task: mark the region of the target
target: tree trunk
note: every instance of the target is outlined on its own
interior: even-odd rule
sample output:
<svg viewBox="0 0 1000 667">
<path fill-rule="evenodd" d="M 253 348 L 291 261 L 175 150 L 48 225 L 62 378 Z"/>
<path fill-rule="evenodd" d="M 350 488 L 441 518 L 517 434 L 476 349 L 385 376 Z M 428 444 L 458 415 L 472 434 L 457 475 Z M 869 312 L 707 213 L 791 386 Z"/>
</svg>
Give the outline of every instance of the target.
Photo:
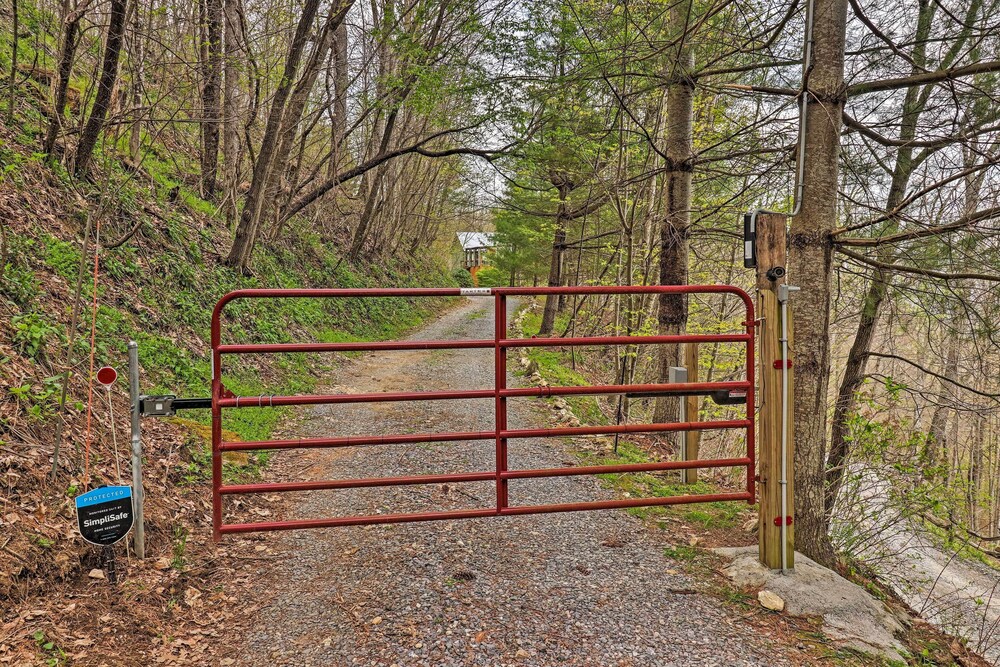
<svg viewBox="0 0 1000 667">
<path fill-rule="evenodd" d="M 236 214 L 236 206 L 242 156 L 240 141 L 240 100 L 239 89 L 243 35 L 239 6 L 239 0 L 224 0 L 224 53 L 223 76 L 224 81 L 222 119 L 223 127 L 223 169 L 226 192 L 224 208 L 226 212 L 227 223 L 231 223 Z"/>
<path fill-rule="evenodd" d="M 875 268 L 865 294 L 856 335 L 845 364 L 845 369 L 836 400 L 831 431 L 830 451 L 828 459 L 826 507 L 828 512 L 832 512 L 840 487 L 849 453 L 849 422 L 856 405 L 856 395 L 865 379 L 868 356 L 883 304 L 888 294 L 893 274 L 881 268 Z M 914 167 L 913 145 L 905 145 L 898 148 L 885 210 L 892 211 L 898 206 L 905 196 Z M 905 142 L 915 139 L 919 119 L 926 104 L 926 96 L 920 94 L 924 87 L 910 87 L 904 97 L 899 139 Z M 921 0 L 911 57 L 914 63 L 911 73 L 916 74 L 921 71 L 926 59 L 926 46 L 934 10 L 929 0 Z M 890 265 L 893 260 L 893 247 L 888 245 L 877 248 L 877 260 Z M 898 218 L 893 218 L 886 233 L 892 234 L 898 227 Z"/>
<path fill-rule="evenodd" d="M 564 258 L 567 234 L 566 225 L 567 197 L 572 188 L 566 174 L 562 173 L 553 176 L 552 181 L 557 187 L 559 195 L 559 202 L 556 217 L 556 228 L 554 234 L 548 281 L 548 287 L 558 287 L 562 285 Z M 557 295 L 548 294 L 545 299 L 542 320 L 538 335 L 543 337 L 552 335 L 558 308 L 559 300 Z"/>
<path fill-rule="evenodd" d="M 17 0 L 12 0 L 12 29 L 11 52 L 11 59 L 9 83 L 9 104 L 7 116 L 7 122 L 9 126 L 13 123 L 15 103 L 15 97 L 16 75 L 18 62 L 19 28 L 19 10 Z"/>
<path fill-rule="evenodd" d="M 333 115 L 331 122 L 331 154 L 328 166 L 328 177 L 332 178 L 337 174 L 343 162 L 343 156 L 347 131 L 347 99 L 349 82 L 348 59 L 348 34 L 346 21 L 341 21 L 334 33 L 332 73 L 334 90 L 332 109 Z"/>
<path fill-rule="evenodd" d="M 78 41 L 79 23 L 82 18 L 82 13 L 68 11 L 68 4 L 64 4 L 64 21 L 62 45 L 60 50 L 58 71 L 53 96 L 53 102 L 52 115 L 50 119 L 42 151 L 51 157 L 61 127 L 61 123 L 67 100 L 67 93 Z"/>
<path fill-rule="evenodd" d="M 78 177 L 85 175 L 94 149 L 101 133 L 117 79 L 119 59 L 123 41 L 127 7 L 127 0 L 112 0 L 101 74 L 91 114 L 83 131 L 77 149 L 74 171 Z"/>
<path fill-rule="evenodd" d="M 827 566 L 833 565 L 835 559 L 829 535 L 829 523 L 825 508 L 827 395 L 830 372 L 830 304 L 832 276 L 832 248 L 830 233 L 836 224 L 839 175 L 840 135 L 846 92 L 844 72 L 847 0 L 815 0 L 813 64 L 807 79 L 807 130 L 805 138 L 805 163 L 801 211 L 792 224 L 789 253 L 790 282 L 803 288 L 795 300 L 796 346 L 796 379 L 794 385 L 796 515 L 796 546 L 804 554 Z"/>
<path fill-rule="evenodd" d="M 659 285 L 686 285 L 688 275 L 688 239 L 692 201 L 694 80 L 690 77 L 694 69 L 694 56 L 690 38 L 682 33 L 675 36 L 679 45 L 672 67 L 670 79 L 675 82 L 668 86 L 666 93 L 664 150 L 666 157 L 664 193 L 666 197 L 665 215 L 660 227 Z M 688 297 L 681 294 L 660 294 L 658 302 L 658 322 L 660 335 L 677 335 L 686 329 Z M 658 382 L 668 382 L 669 367 L 681 365 L 681 345 L 660 345 L 658 357 Z M 676 397 L 661 397 L 656 400 L 654 422 L 673 422 L 678 420 L 680 399 Z M 693 7 L 691 0 L 674 3 L 671 12 L 671 22 L 676 26 L 686 26 L 692 23 L 690 15 Z"/>
<path fill-rule="evenodd" d="M 201 122 L 202 144 L 201 164 L 202 194 L 205 199 L 212 199 L 215 193 L 218 167 L 218 157 L 221 119 L 222 119 L 221 98 L 223 31 L 223 0 L 205 0 L 205 41 L 204 45 L 205 59 L 202 65 L 203 78 L 202 99 L 202 118 Z"/>
<path fill-rule="evenodd" d="M 258 235 L 263 196 L 271 172 L 273 159 L 279 137 L 285 106 L 294 83 L 308 36 L 320 4 L 319 0 L 306 0 L 287 56 L 281 80 L 274 94 L 261 144 L 254 167 L 252 180 L 237 227 L 230 253 L 225 260 L 226 264 L 234 268 L 245 269 L 249 266 Z"/>
</svg>

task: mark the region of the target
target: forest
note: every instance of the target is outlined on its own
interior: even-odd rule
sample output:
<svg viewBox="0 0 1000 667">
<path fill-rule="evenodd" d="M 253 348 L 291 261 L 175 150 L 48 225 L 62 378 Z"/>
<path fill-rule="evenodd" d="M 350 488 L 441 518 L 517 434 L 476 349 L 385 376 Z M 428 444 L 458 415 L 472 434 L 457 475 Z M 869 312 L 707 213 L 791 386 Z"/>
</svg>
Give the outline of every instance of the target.
<svg viewBox="0 0 1000 667">
<path fill-rule="evenodd" d="M 155 384 L 203 388 L 207 312 L 223 286 L 456 285 L 469 279 L 452 261 L 456 231 L 492 232 L 497 247 L 477 279 L 484 286 L 755 284 L 743 261 L 743 215 L 756 210 L 786 213 L 794 316 L 796 549 L 827 566 L 846 559 L 877 570 L 894 549 L 884 525 L 903 522 L 944 548 L 995 564 L 1000 545 L 1000 3 L 986 0 L 656 0 L 620 3 L 591 0 L 9 0 L 0 10 L 0 66 L 6 75 L 0 102 L 0 291 L 5 312 L 0 348 L 5 388 L 0 399 L 0 442 L 9 471 L 21 466 L 18 445 L 45 459 L 45 473 L 75 481 L 91 465 L 87 376 L 95 344 L 120 349 L 120 333 L 156 326 L 169 331 L 157 349 L 183 348 L 183 362 L 170 361 Z M 711 332 L 740 324 L 739 303 L 649 294 L 596 300 L 550 297 L 539 304 L 539 335 Z M 620 345 L 573 356 L 576 371 L 617 383 L 657 382 L 684 360 L 678 345 L 652 350 Z M 701 375 L 725 380 L 741 373 L 737 347 L 719 344 L 699 350 Z M 634 419 L 676 420 L 677 403 L 639 400 L 601 408 Z M 705 434 L 703 455 L 726 455 L 745 445 L 735 435 Z M 1000 637 L 987 633 L 982 650 L 1000 650 Z M 703 416 L 727 411 L 704 400 Z M 317 331 L 320 314 L 296 324 Z M 98 266 L 115 288 L 98 287 Z M 356 335 L 389 335 L 375 326 Z"/>
</svg>

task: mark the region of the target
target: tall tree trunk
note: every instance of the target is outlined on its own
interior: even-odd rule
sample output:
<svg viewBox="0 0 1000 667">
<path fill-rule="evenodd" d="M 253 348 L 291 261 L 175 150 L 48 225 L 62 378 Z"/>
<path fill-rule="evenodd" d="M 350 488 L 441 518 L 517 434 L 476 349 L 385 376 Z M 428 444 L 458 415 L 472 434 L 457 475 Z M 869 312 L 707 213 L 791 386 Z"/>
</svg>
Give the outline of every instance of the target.
<svg viewBox="0 0 1000 667">
<path fill-rule="evenodd" d="M 815 0 L 812 69 L 806 75 L 807 114 L 806 151 L 801 211 L 792 224 L 789 253 L 790 282 L 803 288 L 795 303 L 796 355 L 796 377 L 794 385 L 796 522 L 796 547 L 806 555 L 825 565 L 832 565 L 835 559 L 829 535 L 829 522 L 825 507 L 825 480 L 827 429 L 827 395 L 830 372 L 830 309 L 832 274 L 832 247 L 830 233 L 836 224 L 839 176 L 840 136 L 846 93 L 844 74 L 847 0 Z"/>
<path fill-rule="evenodd" d="M 132 109 L 132 123 L 129 133 L 129 156 L 133 165 L 138 166 L 141 159 L 141 142 L 144 113 L 141 109 L 141 95 L 144 73 L 144 63 L 147 46 L 142 27 L 142 8 L 138 0 L 132 6 L 132 36 L 130 42 L 129 60 L 132 64 L 132 79 L 130 83 L 130 98 Z"/>
<path fill-rule="evenodd" d="M 92 154 L 102 130 L 117 79 L 119 60 L 123 40 L 127 8 L 127 0 L 112 0 L 101 74 L 91 114 L 84 128 L 77 149 L 74 168 L 77 176 L 82 176 L 86 174 Z"/>
<path fill-rule="evenodd" d="M 333 57 L 333 78 L 334 92 L 332 109 L 333 113 L 331 135 L 331 154 L 328 166 L 328 177 L 336 176 L 343 162 L 343 155 L 346 149 L 345 142 L 347 131 L 347 106 L 349 79 L 348 62 L 348 44 L 349 38 L 346 21 L 341 21 L 334 32 Z"/>
<path fill-rule="evenodd" d="M 282 122 L 281 135 L 274 159 L 275 167 L 272 171 L 268 193 L 264 200 L 266 209 L 274 208 L 278 213 L 291 199 L 294 178 L 289 178 L 291 170 L 287 169 L 289 159 L 307 102 L 321 67 L 325 62 L 332 43 L 333 29 L 345 18 L 346 10 L 342 12 L 331 13 L 320 34 L 293 92 L 290 97 Z M 276 237 L 280 231 L 282 217 L 279 213 L 273 232 Z M 285 197 L 281 197 L 283 188 L 288 190 Z M 275 206 L 279 199 L 283 201 L 281 206 Z"/>
<path fill-rule="evenodd" d="M 202 194 L 205 199 L 212 199 L 215 193 L 218 168 L 218 161 L 220 126 L 222 117 L 221 100 L 221 92 L 223 45 L 223 0 L 205 0 L 205 37 L 204 50 L 205 58 L 202 64 L 203 85 L 202 90 L 202 115 L 201 126 L 202 142 L 201 165 Z"/>
<path fill-rule="evenodd" d="M 75 52 L 78 45 L 79 23 L 83 16 L 82 12 L 69 12 L 68 0 L 63 3 L 63 20 L 62 41 L 59 56 L 59 63 L 53 96 L 53 107 L 42 151 L 51 157 L 61 127 L 63 115 L 66 105 L 68 88 L 75 56 Z"/>
<path fill-rule="evenodd" d="M 282 77 L 273 97 L 261 144 L 254 167 L 252 180 L 236 230 L 232 247 L 225 261 L 229 266 L 245 270 L 249 265 L 258 236 L 263 197 L 270 174 L 279 137 L 282 119 L 287 101 L 295 81 L 308 36 L 320 4 L 319 0 L 306 0 L 285 62 Z"/>
<path fill-rule="evenodd" d="M 16 76 L 18 61 L 19 31 L 19 9 L 17 0 L 12 0 L 12 28 L 11 51 L 11 60 L 9 82 L 9 105 L 7 115 L 7 121 L 8 125 L 12 124 L 14 116 Z"/>
<path fill-rule="evenodd" d="M 669 73 L 671 82 L 666 91 L 664 152 L 666 156 L 664 194 L 666 198 L 665 215 L 660 227 L 659 285 L 683 285 L 687 283 L 688 271 L 688 239 L 692 202 L 694 81 L 691 77 L 694 69 L 694 56 L 690 36 L 679 30 L 676 37 L 678 44 L 674 62 Z M 688 297 L 681 294 L 661 294 L 658 301 L 658 322 L 660 335 L 677 335 L 686 329 Z M 681 345 L 660 345 L 658 360 L 659 382 L 667 382 L 670 367 L 681 365 Z M 654 415 L 655 422 L 675 422 L 679 417 L 680 398 L 675 397 L 661 397 L 656 400 Z M 691 0 L 685 0 L 672 5 L 670 21 L 674 25 L 682 28 L 693 24 L 691 13 L 694 6 Z"/>
<path fill-rule="evenodd" d="M 240 142 L 240 101 L 239 88 L 243 39 L 239 0 L 224 0 L 224 47 L 223 82 L 224 80 L 222 117 L 223 129 L 223 169 L 226 192 L 224 208 L 226 212 L 227 222 L 231 223 L 236 214 L 236 208 L 242 152 Z"/>
<path fill-rule="evenodd" d="M 566 228 L 567 200 L 569 192 L 573 189 L 567 174 L 560 172 L 551 176 L 551 181 L 556 185 L 559 195 L 559 201 L 556 216 L 556 225 L 553 242 L 548 281 L 548 287 L 559 287 L 562 283 L 567 232 Z M 559 302 L 558 295 L 548 294 L 545 299 L 542 319 L 538 336 L 550 336 L 553 332 Z"/>
</svg>

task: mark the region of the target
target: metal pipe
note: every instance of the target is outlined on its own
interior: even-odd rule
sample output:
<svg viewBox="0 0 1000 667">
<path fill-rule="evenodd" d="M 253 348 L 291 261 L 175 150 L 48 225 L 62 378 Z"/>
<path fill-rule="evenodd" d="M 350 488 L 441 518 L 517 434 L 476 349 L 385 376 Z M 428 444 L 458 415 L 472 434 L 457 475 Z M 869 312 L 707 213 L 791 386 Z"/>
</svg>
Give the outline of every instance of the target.
<svg viewBox="0 0 1000 667">
<path fill-rule="evenodd" d="M 788 306 L 789 294 L 801 288 L 783 284 L 778 288 L 778 298 L 781 308 L 781 330 L 780 339 L 782 354 L 781 448 L 781 475 L 779 482 L 781 493 L 781 513 L 780 532 L 781 554 L 781 574 L 787 574 L 787 524 L 788 520 L 787 507 L 787 463 L 788 429 L 789 388 L 788 377 L 789 370 L 788 345 Z"/>
<path fill-rule="evenodd" d="M 796 187 L 793 208 L 787 215 L 792 218 L 796 216 L 801 212 L 804 190 L 804 177 L 805 173 L 808 99 L 807 81 L 812 64 L 814 13 L 815 0 L 809 0 L 806 9 L 806 27 L 801 85 L 800 117 L 798 142 Z M 751 231 L 755 231 L 757 215 L 761 213 L 776 213 L 780 212 L 757 208 L 751 213 Z"/>
<path fill-rule="evenodd" d="M 144 518 L 144 501 L 140 420 L 139 367 L 137 341 L 128 341 L 129 381 L 131 404 L 131 440 L 132 462 L 132 476 L 134 512 L 134 547 L 137 558 L 145 559 Z"/>
</svg>

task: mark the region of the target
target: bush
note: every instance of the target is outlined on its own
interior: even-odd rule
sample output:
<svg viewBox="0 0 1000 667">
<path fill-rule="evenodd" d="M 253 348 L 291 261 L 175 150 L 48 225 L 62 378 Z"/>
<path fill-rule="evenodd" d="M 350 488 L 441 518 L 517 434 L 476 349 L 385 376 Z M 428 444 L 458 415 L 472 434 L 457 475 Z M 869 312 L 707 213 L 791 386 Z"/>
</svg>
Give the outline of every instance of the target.
<svg viewBox="0 0 1000 667">
<path fill-rule="evenodd" d="M 479 287 L 498 287 L 506 284 L 505 277 L 501 271 L 495 267 L 487 266 L 479 270 L 476 275 L 476 281 Z"/>
<path fill-rule="evenodd" d="M 463 268 L 458 268 L 452 273 L 452 277 L 459 287 L 473 287 L 473 282 L 471 274 Z"/>
</svg>

